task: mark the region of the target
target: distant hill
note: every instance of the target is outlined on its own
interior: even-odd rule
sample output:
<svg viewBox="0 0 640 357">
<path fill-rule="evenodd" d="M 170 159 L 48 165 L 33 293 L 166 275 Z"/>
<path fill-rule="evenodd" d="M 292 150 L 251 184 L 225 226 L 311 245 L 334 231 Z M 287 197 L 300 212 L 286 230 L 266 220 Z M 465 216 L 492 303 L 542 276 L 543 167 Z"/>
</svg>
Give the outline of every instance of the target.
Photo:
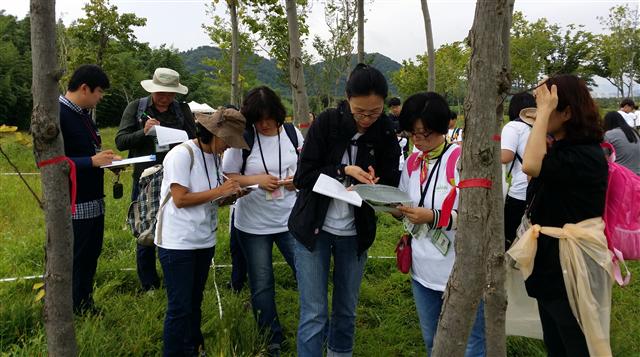
<svg viewBox="0 0 640 357">
<path fill-rule="evenodd" d="M 286 97 L 290 97 L 290 87 L 280 80 L 279 73 L 275 61 L 256 55 L 255 56 L 255 64 L 249 67 L 256 73 L 257 80 L 280 92 Z M 212 71 L 213 68 L 202 63 L 205 58 L 219 58 L 221 55 L 221 49 L 211 46 L 202 46 L 197 48 L 180 53 L 188 70 L 193 73 L 201 71 Z M 372 61 L 372 65 L 380 70 L 388 79 L 391 94 L 397 92 L 396 88 L 390 81 L 392 73 L 400 69 L 401 65 L 388 57 L 378 53 L 366 54 L 367 62 Z M 312 65 L 313 66 L 305 71 L 313 70 L 318 71 L 323 67 L 323 61 Z M 340 87 L 337 92 L 344 92 L 345 79 L 340 82 Z M 356 65 L 356 55 L 352 56 L 352 66 Z M 309 95 L 315 95 L 316 93 L 310 92 Z"/>
</svg>

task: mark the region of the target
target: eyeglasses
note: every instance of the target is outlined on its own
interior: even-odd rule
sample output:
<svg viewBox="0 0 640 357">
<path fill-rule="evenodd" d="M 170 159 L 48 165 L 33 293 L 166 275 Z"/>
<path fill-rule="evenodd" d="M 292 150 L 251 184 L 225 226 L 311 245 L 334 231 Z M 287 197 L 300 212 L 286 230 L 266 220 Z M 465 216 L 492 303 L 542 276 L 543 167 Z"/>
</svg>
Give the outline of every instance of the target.
<svg viewBox="0 0 640 357">
<path fill-rule="evenodd" d="M 415 132 L 411 133 L 411 136 L 415 139 L 420 139 L 425 140 L 435 132 L 431 131 L 427 132 L 426 131 L 424 132 Z"/>
<path fill-rule="evenodd" d="M 367 113 L 352 113 L 354 118 L 357 120 L 362 120 L 366 118 L 375 119 L 377 119 L 382 113 L 382 111 L 378 112 L 372 113 L 365 114 Z"/>
</svg>

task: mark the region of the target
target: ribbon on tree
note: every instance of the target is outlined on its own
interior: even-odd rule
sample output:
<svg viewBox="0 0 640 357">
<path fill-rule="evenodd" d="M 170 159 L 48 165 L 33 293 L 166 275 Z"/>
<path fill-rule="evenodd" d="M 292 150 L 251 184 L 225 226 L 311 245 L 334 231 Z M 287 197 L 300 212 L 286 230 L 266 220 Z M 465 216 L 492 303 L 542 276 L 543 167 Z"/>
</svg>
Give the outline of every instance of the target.
<svg viewBox="0 0 640 357">
<path fill-rule="evenodd" d="M 472 179 L 461 180 L 456 186 L 454 182 L 451 182 L 452 188 L 451 190 L 443 202 L 440 219 L 438 225 L 439 228 L 448 227 L 453 207 L 457 194 L 457 189 L 476 188 L 480 188 L 491 189 L 492 185 L 492 181 L 488 179 L 480 178 L 470 178 Z"/>
<path fill-rule="evenodd" d="M 77 180 L 76 182 L 76 167 L 74 162 L 69 158 L 65 156 L 60 156 L 54 158 L 42 161 L 37 163 L 38 168 L 41 168 L 45 166 L 52 165 L 64 162 L 68 163 L 70 167 L 69 175 L 69 179 L 71 183 L 71 210 L 72 214 L 75 214 L 76 210 Z"/>
</svg>

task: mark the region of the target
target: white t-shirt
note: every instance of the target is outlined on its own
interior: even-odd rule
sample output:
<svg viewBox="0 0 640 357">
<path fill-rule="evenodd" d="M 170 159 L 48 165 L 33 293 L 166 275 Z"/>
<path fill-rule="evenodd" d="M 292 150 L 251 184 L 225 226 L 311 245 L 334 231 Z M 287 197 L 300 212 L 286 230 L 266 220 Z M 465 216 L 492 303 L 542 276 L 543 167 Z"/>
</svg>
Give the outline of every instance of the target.
<svg viewBox="0 0 640 357">
<path fill-rule="evenodd" d="M 353 206 L 343 201 L 335 199 L 331 199 L 322 230 L 337 236 L 353 236 L 357 234 L 355 223 L 354 208 Z M 353 145 L 349 145 L 349 146 L 343 155 L 342 164 L 349 165 L 355 165 L 355 161 L 357 156 L 357 146 Z M 352 138 L 352 140 L 356 140 L 364 134 L 356 133 Z M 351 154 L 352 162 L 349 162 L 349 158 L 347 150 L 351 150 Z"/>
<path fill-rule="evenodd" d="M 527 124 L 517 121 L 511 121 L 503 127 L 501 135 L 501 149 L 510 151 L 519 155 L 522 160 L 524 153 L 531 129 Z M 511 186 L 508 191 L 508 195 L 514 198 L 522 201 L 526 200 L 526 192 L 528 184 L 527 176 L 522 170 L 522 162 L 515 157 L 512 163 L 506 164 L 507 174 L 513 163 Z"/>
<path fill-rule="evenodd" d="M 408 141 L 407 138 L 402 137 L 398 139 L 398 141 L 401 151 L 400 150 L 399 165 L 399 169 L 400 171 L 403 169 L 405 161 L 404 154 L 403 155 L 404 150 L 403 150 L 406 145 L 408 145 Z"/>
<path fill-rule="evenodd" d="M 454 246 L 456 234 L 455 230 L 447 231 L 442 229 L 442 233 L 446 235 L 451 242 L 446 256 L 441 253 L 433 244 L 429 233 L 423 235 L 412 240 L 412 266 L 411 270 L 412 278 L 427 288 L 438 291 L 444 291 L 455 260 L 455 251 Z M 449 193 L 452 187 L 446 180 L 446 167 L 449 157 L 457 145 L 453 144 L 445 153 L 437 170 L 433 174 L 426 193 L 424 203 L 424 208 L 432 208 L 441 209 L 443 202 Z M 420 187 L 420 167 L 409 176 L 407 164 L 401 174 L 399 189 L 408 193 L 411 198 L 414 207 L 418 206 L 421 198 Z M 432 171 L 437 161 L 433 158 L 429 163 L 428 176 Z M 458 193 L 453 208 L 457 210 L 459 197 Z M 459 172 L 455 169 L 455 180 L 459 183 Z M 457 215 L 453 211 L 450 219 L 457 220 Z M 432 198 L 434 203 L 432 207 Z"/>
<path fill-rule="evenodd" d="M 267 191 L 260 188 L 237 200 L 235 207 L 234 227 L 246 233 L 259 235 L 274 234 L 288 231 L 287 222 L 296 199 L 296 191 L 289 191 L 282 187 L 284 194 L 283 199 L 275 199 L 267 200 Z M 279 135 L 267 136 L 258 133 L 263 155 L 269 174 L 278 178 L 284 179 L 295 174 L 298 157 L 296 152 L 302 145 L 304 139 L 296 127 L 299 148 L 295 148 L 285 131 L 281 129 Z M 266 174 L 257 137 L 255 137 L 253 146 L 250 154 L 247 158 L 244 174 L 248 176 Z M 223 159 L 222 170 L 226 173 L 240 173 L 242 165 L 242 149 L 231 148 L 225 151 Z M 280 140 L 281 166 L 278 153 L 278 136 Z"/>
<path fill-rule="evenodd" d="M 448 130 L 447 139 L 450 143 L 458 142 L 462 142 L 463 140 L 463 128 L 461 128 L 455 127 L 457 128 L 450 129 Z"/>
<path fill-rule="evenodd" d="M 218 207 L 216 203 L 209 202 L 194 206 L 180 208 L 176 207 L 171 197 L 162 210 L 162 242 L 158 241 L 158 232 L 161 224 L 156 225 L 156 233 L 155 242 L 157 246 L 167 249 L 186 250 L 200 249 L 213 247 L 216 243 L 217 215 Z M 187 143 L 192 149 L 194 156 L 193 166 L 190 171 L 191 157 L 187 148 L 179 145 L 170 150 L 163 161 L 164 171 L 160 197 L 162 203 L 170 191 L 170 186 L 173 182 L 189 189 L 189 192 L 201 192 L 210 190 L 209 181 L 212 189 L 218 186 L 218 177 L 215 164 L 216 156 L 210 153 L 204 153 L 209 177 L 208 181 L 202 157 L 202 150 L 190 139 Z"/>
<path fill-rule="evenodd" d="M 627 123 L 628 124 L 633 128 L 637 127 L 635 126 L 640 126 L 640 122 L 637 119 L 637 115 L 635 112 L 627 113 L 619 109 L 618 113 L 620 113 Z"/>
</svg>

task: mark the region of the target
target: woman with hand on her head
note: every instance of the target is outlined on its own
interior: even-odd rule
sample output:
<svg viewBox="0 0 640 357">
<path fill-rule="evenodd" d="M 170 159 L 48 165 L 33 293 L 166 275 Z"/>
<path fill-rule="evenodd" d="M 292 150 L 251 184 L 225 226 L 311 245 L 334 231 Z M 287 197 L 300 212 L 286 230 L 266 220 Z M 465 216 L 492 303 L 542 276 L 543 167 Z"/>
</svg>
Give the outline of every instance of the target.
<svg viewBox="0 0 640 357">
<path fill-rule="evenodd" d="M 562 228 L 567 224 L 576 224 L 602 216 L 604 212 L 608 173 L 608 165 L 600 145 L 603 135 L 598 108 L 590 95 L 586 82 L 573 75 L 558 75 L 544 81 L 535 91 L 537 110 L 536 118 L 524 152 L 522 169 L 531 179 L 527 192 L 527 216 L 534 225 Z M 579 277 L 566 275 L 566 268 L 561 265 L 559 239 L 541 233 L 537 239 L 537 247 L 532 272 L 525 282 L 528 294 L 537 300 L 543 331 L 545 345 L 550 356 L 590 356 L 590 347 L 582 328 L 588 320 L 582 320 L 580 325 L 573 313 L 564 279 L 579 280 Z M 604 239 L 604 224 L 600 221 L 601 230 L 589 234 Z M 547 134 L 554 138 L 553 146 L 547 147 Z M 600 321 L 607 332 L 609 321 Z M 600 272 L 588 271 L 589 279 Z M 600 341 L 608 340 L 608 336 L 598 335 Z M 575 235 L 574 240 L 584 239 Z M 579 299 L 588 299 L 587 294 Z M 606 240 L 603 245 L 606 252 Z"/>
<path fill-rule="evenodd" d="M 444 221 L 448 215 L 442 209 L 444 201 L 452 188 L 447 172 L 447 167 L 455 167 L 454 179 L 458 183 L 459 177 L 457 165 L 461 148 L 457 144 L 448 142 L 446 138 L 450 116 L 450 111 L 446 100 L 434 92 L 414 94 L 405 101 L 400 116 L 400 124 L 402 129 L 410 132 L 414 145 L 419 151 L 410 156 L 402 172 L 399 188 L 411 197 L 413 205 L 399 207 L 405 225 L 412 233 L 412 264 L 411 268 L 412 288 L 425 346 L 430 355 L 443 302 L 442 297 L 455 261 L 454 243 L 456 238 L 458 205 L 457 197 L 447 222 Z M 468 341 L 465 356 L 485 356 L 485 336 L 483 306 L 480 302 L 471 334 Z"/>
<path fill-rule="evenodd" d="M 223 159 L 223 171 L 231 178 L 238 181 L 243 187 L 257 184 L 260 188 L 237 200 L 235 207 L 233 223 L 238 235 L 238 240 L 247 262 L 253 312 L 259 326 L 269 337 L 268 351 L 270 355 L 277 355 L 285 338 L 276 311 L 272 250 L 274 242 L 295 274 L 294 257 L 294 240 L 289 231 L 287 224 L 291 210 L 296 200 L 296 190 L 292 181 L 298 163 L 298 150 L 302 147 L 303 137 L 293 124 L 285 123 L 285 109 L 276 93 L 268 87 L 259 87 L 251 90 L 245 97 L 241 111 L 247 120 L 247 135 L 253 138 L 251 150 L 231 149 L 226 152 Z"/>
<path fill-rule="evenodd" d="M 368 249 L 372 245 L 376 232 L 376 217 L 372 208 L 366 205 L 358 207 L 313 192 L 313 187 L 321 174 L 335 178 L 346 186 L 359 183 L 372 184 L 377 183 L 396 186 L 399 178 L 398 163 L 400 151 L 392 124 L 383 112 L 388 89 L 386 80 L 380 71 L 367 65 L 358 64 L 347 80 L 346 89 L 347 100 L 340 103 L 337 108 L 327 110 L 320 114 L 310 127 L 300 158 L 300 162 L 294 180 L 295 185 L 300 191 L 289 220 L 289 228 L 295 239 L 295 260 L 300 300 L 300 318 L 297 337 L 297 354 L 302 357 L 323 355 L 323 345 L 327 343 L 327 356 L 350 356 L 353 350 L 356 307 Z M 330 276 L 333 281 L 332 312 L 328 317 L 328 286 Z M 334 262 L 334 274 L 329 274 L 332 255 Z"/>
<path fill-rule="evenodd" d="M 160 207 L 156 226 L 155 243 L 158 248 L 159 258 L 164 274 L 164 280 L 168 302 L 164 324 L 163 340 L 164 344 L 163 356 L 192 356 L 204 351 L 204 339 L 200 328 L 203 293 L 216 244 L 218 199 L 240 193 L 240 184 L 232 179 L 224 181 L 220 166 L 220 155 L 229 147 L 244 148 L 248 147 L 242 135 L 245 127 L 245 119 L 240 113 L 231 109 L 220 110 L 211 115 L 202 114 L 197 115 L 196 138 L 175 147 L 167 154 L 163 162 L 164 171 L 160 195 Z"/>
</svg>

